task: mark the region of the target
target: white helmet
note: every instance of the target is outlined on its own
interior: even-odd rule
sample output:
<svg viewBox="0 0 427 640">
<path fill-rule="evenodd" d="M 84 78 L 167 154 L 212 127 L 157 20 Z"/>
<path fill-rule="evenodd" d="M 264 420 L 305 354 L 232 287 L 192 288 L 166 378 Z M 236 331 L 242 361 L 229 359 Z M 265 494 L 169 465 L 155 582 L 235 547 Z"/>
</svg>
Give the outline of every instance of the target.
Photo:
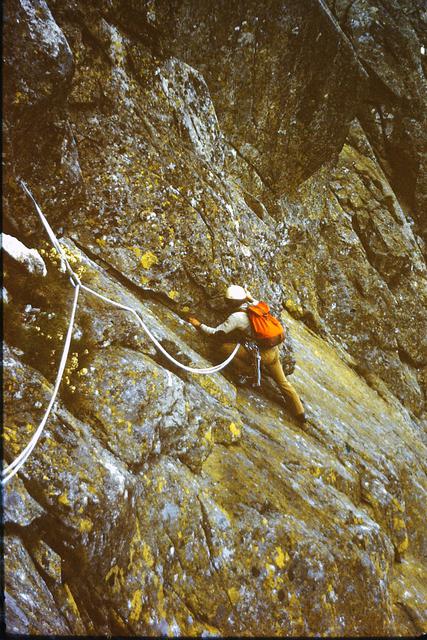
<svg viewBox="0 0 427 640">
<path fill-rule="evenodd" d="M 232 285 L 227 288 L 225 296 L 227 300 L 242 301 L 246 300 L 247 296 L 248 295 L 246 291 L 243 287 L 236 285 Z"/>
</svg>

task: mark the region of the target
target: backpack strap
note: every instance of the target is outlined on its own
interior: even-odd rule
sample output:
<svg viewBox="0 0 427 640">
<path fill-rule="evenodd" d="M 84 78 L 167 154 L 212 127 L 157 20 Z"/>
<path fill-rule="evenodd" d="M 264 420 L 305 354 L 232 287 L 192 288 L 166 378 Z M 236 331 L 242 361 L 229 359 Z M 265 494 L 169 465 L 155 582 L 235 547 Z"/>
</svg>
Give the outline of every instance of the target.
<svg viewBox="0 0 427 640">
<path fill-rule="evenodd" d="M 251 305 L 245 310 L 248 312 L 254 313 L 255 315 L 262 316 L 267 314 L 270 310 L 270 308 L 268 304 L 262 301 L 260 301 L 255 305 Z"/>
</svg>

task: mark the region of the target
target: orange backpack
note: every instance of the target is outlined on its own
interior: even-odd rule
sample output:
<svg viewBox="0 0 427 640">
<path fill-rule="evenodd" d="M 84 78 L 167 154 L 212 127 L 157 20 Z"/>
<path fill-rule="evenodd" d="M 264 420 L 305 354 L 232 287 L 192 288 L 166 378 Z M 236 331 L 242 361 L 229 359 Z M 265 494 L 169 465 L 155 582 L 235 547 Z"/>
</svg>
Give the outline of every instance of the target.
<svg viewBox="0 0 427 640">
<path fill-rule="evenodd" d="M 260 347 L 269 348 L 277 345 L 284 341 L 285 337 L 285 329 L 277 319 L 270 314 L 270 306 L 266 303 L 262 301 L 257 304 L 248 307 L 247 312 L 251 324 L 253 336 Z"/>
</svg>

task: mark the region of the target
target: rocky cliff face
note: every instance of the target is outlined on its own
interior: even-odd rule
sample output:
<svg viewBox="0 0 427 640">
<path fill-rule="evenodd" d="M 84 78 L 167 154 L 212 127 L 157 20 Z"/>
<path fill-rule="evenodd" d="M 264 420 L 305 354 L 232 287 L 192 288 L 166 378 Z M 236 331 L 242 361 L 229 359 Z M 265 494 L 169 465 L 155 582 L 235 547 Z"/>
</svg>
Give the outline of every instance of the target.
<svg viewBox="0 0 427 640">
<path fill-rule="evenodd" d="M 14 633 L 145 635 L 413 635 L 427 630 L 425 556 L 427 326 L 426 322 L 427 276 L 425 257 L 425 60 L 420 53 L 427 22 L 422 2 L 368 1 L 203 2 L 188 0 L 83 2 L 50 0 L 10 0 L 5 8 L 4 230 L 39 251 L 47 265 L 47 277 L 29 273 L 13 259 L 5 259 L 4 455 L 8 463 L 26 446 L 49 400 L 67 325 L 73 290 L 16 178 L 26 179 L 84 284 L 137 310 L 166 349 L 185 364 L 217 362 L 215 349 L 182 319 L 190 309 L 211 324 L 221 320 L 220 298 L 226 283 L 245 282 L 253 294 L 270 301 L 289 329 L 297 365 L 291 378 L 306 404 L 309 423 L 303 431 L 283 408 L 273 383 L 266 378 L 261 391 L 237 388 L 227 370 L 209 377 L 186 373 L 170 365 L 141 330 L 134 317 L 83 292 L 59 401 L 31 458 L 5 489 L 5 573 L 7 630 Z"/>
</svg>

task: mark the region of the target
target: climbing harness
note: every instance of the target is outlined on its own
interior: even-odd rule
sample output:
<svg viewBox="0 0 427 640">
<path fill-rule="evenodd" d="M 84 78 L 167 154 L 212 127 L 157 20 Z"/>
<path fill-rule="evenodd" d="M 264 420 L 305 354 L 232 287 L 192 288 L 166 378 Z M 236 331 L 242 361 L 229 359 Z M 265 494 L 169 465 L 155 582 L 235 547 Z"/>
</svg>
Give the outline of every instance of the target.
<svg viewBox="0 0 427 640">
<path fill-rule="evenodd" d="M 255 373 L 255 382 L 251 383 L 253 387 L 259 387 L 261 384 L 261 359 L 260 350 L 258 346 L 255 342 L 248 339 L 242 340 L 242 345 L 248 352 L 250 356 L 253 369 Z"/>
<path fill-rule="evenodd" d="M 63 375 L 71 341 L 79 294 L 83 290 L 116 307 L 131 312 L 136 318 L 144 331 L 162 354 L 172 363 L 183 370 L 193 373 L 206 375 L 218 372 L 227 366 L 237 354 L 241 343 L 237 344 L 232 353 L 221 363 L 212 367 L 202 368 L 195 368 L 182 364 L 166 351 L 133 308 L 115 301 L 96 292 L 82 283 L 77 275 L 72 269 L 60 244 L 48 222 L 25 182 L 20 179 L 19 184 L 31 199 L 34 204 L 40 219 L 53 245 L 61 258 L 61 266 L 67 270 L 70 277 L 70 282 L 75 289 L 72 309 L 67 334 L 55 384 L 50 401 L 40 424 L 25 448 L 14 461 L 3 469 L 1 484 L 6 484 L 19 470 L 31 454 L 42 433 L 56 398 Z M 168 385 L 172 379 L 168 371 Z"/>
</svg>

